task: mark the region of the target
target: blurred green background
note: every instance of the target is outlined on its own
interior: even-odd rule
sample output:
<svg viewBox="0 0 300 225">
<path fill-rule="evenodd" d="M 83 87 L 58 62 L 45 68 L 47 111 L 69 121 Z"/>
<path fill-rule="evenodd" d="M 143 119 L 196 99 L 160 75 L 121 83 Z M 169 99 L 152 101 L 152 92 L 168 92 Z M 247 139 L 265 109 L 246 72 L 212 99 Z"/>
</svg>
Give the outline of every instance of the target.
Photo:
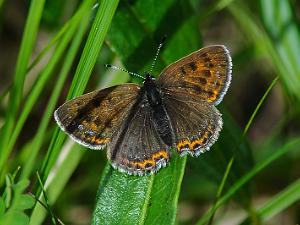
<svg viewBox="0 0 300 225">
<path fill-rule="evenodd" d="M 57 224 L 61 221 L 66 224 L 256 224 L 300 224 L 300 136 L 300 34 L 299 30 L 300 12 L 300 2 L 295 0 L 269 0 L 241 1 L 225 0 L 218 1 L 200 0 L 113 0 L 109 1 L 51 0 L 11 1 L 0 0 L 0 204 L 0 224 Z M 134 72 L 142 73 L 150 68 L 158 44 L 165 34 L 167 39 L 154 70 L 156 78 L 165 66 L 201 47 L 213 44 L 222 44 L 227 46 L 231 53 L 233 61 L 233 74 L 232 83 L 222 103 L 218 107 L 223 114 L 224 126 L 219 139 L 209 152 L 197 158 L 178 158 L 175 154 L 169 166 L 154 176 L 140 178 L 125 175 L 111 169 L 106 158 L 106 151 L 91 151 L 76 144 L 59 131 L 53 117 L 53 111 L 66 100 L 90 91 L 130 81 L 128 74 L 107 69 L 103 65 L 108 63 L 117 65 Z M 35 205 L 35 198 L 42 202 Z"/>
</svg>

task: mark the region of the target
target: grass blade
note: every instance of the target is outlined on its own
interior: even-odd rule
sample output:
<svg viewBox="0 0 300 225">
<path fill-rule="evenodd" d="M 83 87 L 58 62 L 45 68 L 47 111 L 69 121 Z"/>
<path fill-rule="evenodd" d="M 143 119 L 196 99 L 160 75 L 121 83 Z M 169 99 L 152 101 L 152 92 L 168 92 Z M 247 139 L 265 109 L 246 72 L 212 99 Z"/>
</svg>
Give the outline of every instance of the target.
<svg viewBox="0 0 300 225">
<path fill-rule="evenodd" d="M 93 24 L 84 49 L 78 66 L 67 98 L 69 99 L 77 96 L 83 93 L 100 50 L 103 42 L 116 8 L 118 4 L 118 1 L 111 1 L 109 2 L 103 1 L 100 6 Z M 42 180 L 45 180 L 58 155 L 63 142 L 65 138 L 65 134 L 58 129 L 60 128 L 56 128 L 43 166 L 42 171 Z"/>
<path fill-rule="evenodd" d="M 75 58 L 77 52 L 88 25 L 89 18 L 84 15 L 89 14 L 89 5 L 82 7 L 86 9 L 86 12 L 82 13 L 83 18 L 78 20 L 81 23 L 75 24 L 70 26 L 70 30 L 66 32 L 62 40 L 66 38 L 74 36 L 75 28 L 79 27 L 74 38 L 73 42 L 70 47 L 66 55 L 65 61 L 62 68 L 60 73 L 57 75 L 58 79 L 48 103 L 43 117 L 35 136 L 32 140 L 31 149 L 31 154 L 26 163 L 22 172 L 22 177 L 27 177 L 32 171 L 33 166 L 33 162 L 36 160 L 36 156 L 43 142 L 49 121 L 53 118 L 53 112 L 57 103 L 57 101 L 66 79 L 69 71 Z M 53 61 L 55 57 L 53 55 L 52 59 Z M 57 50 L 56 53 L 60 51 Z"/>
<path fill-rule="evenodd" d="M 100 6 L 93 24 L 84 49 L 72 83 L 71 89 L 69 93 L 69 98 L 74 97 L 82 93 L 84 90 L 91 73 L 93 67 L 95 63 L 111 21 L 119 1 L 103 1 Z M 61 147 L 65 138 L 65 134 L 56 129 L 53 135 L 49 149 L 42 168 L 42 179 L 47 185 L 46 189 L 59 181 L 56 179 L 57 173 L 53 174 L 55 179 L 47 180 L 51 169 L 56 162 L 61 149 Z M 64 175 L 59 180 L 60 185 L 58 189 L 55 188 L 55 193 L 49 193 L 49 201 L 54 202 L 67 181 L 78 162 L 82 153 L 79 151 L 73 151 L 67 153 L 64 158 L 69 158 L 72 154 L 77 160 L 71 161 L 73 166 L 67 167 L 67 171 L 61 163 L 57 169 L 63 168 Z M 41 209 L 36 208 L 32 216 L 32 224 L 39 224 L 42 220 L 44 216 L 39 213 Z M 41 190 L 37 190 L 37 195 L 39 196 Z"/>
<path fill-rule="evenodd" d="M 298 179 L 287 187 L 282 191 L 273 197 L 269 200 L 261 207 L 256 211 L 257 215 L 260 219 L 262 222 L 267 221 L 267 220 L 281 212 L 294 203 L 300 200 L 300 179 Z M 249 224 L 248 218 L 243 221 L 239 224 Z"/>
<path fill-rule="evenodd" d="M 5 163 L 11 151 L 7 146 L 11 136 L 15 122 L 16 117 L 22 98 L 24 81 L 28 66 L 31 54 L 32 54 L 33 46 L 35 42 L 40 21 L 45 1 L 46 0 L 33 0 L 30 5 L 29 13 L 27 18 L 23 36 L 21 45 L 19 53 L 14 77 L 14 81 L 11 89 L 9 102 L 6 113 L 6 117 L 4 126 L 2 128 L 0 135 L 0 150 L 1 154 L 0 163 L 0 184 L 2 180 L 4 173 L 3 168 L 4 170 Z"/>
</svg>

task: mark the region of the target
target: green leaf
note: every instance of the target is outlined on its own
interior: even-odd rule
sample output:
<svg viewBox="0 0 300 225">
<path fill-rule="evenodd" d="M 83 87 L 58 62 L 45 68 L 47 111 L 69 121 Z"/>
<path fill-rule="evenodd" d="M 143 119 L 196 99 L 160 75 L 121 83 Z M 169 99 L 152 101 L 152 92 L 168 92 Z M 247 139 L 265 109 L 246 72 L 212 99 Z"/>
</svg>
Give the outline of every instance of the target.
<svg viewBox="0 0 300 225">
<path fill-rule="evenodd" d="M 102 179 L 100 183 L 97 198 L 97 202 L 93 217 L 93 221 L 92 224 L 154 224 L 158 221 L 162 224 L 174 224 L 177 208 L 177 202 L 179 194 L 181 181 L 184 173 L 184 166 L 186 159 L 174 155 L 167 168 L 162 169 L 158 174 L 140 177 L 128 175 L 120 172 L 114 169 L 108 163 L 107 165 Z M 178 170 L 179 166 L 182 170 Z"/>
<path fill-rule="evenodd" d="M 22 225 L 25 224 L 29 224 L 29 217 L 23 212 L 24 210 L 32 208 L 35 203 L 35 201 L 32 197 L 27 194 L 23 194 L 24 190 L 28 187 L 30 181 L 26 180 L 21 180 L 16 183 L 17 184 L 12 183 L 12 179 L 9 180 L 11 181 L 7 182 L 7 186 L 4 193 L 2 198 L 0 200 L 1 204 L 5 202 L 4 201 L 3 198 L 7 198 L 5 199 L 11 198 L 10 203 L 4 207 L 2 207 L 6 205 L 4 204 L 0 208 L 0 224 L 7 224 L 11 225 L 18 224 Z M 11 175 L 9 174 L 5 176 L 11 178 Z"/>
<path fill-rule="evenodd" d="M 28 209 L 32 208 L 33 207 L 35 203 L 35 199 L 29 195 L 27 194 L 23 194 L 19 196 L 18 200 L 18 204 L 17 204 L 15 209 L 18 210 L 22 211 Z"/>
<path fill-rule="evenodd" d="M 23 180 L 17 181 L 19 182 L 15 184 L 13 188 L 14 188 L 15 191 L 20 192 L 24 191 L 28 186 L 30 183 L 30 181 L 26 179 L 21 179 Z"/>
<path fill-rule="evenodd" d="M 10 211 L 2 217 L 0 217 L 0 224 L 15 225 L 28 225 L 29 223 L 29 218 L 25 213 L 18 211 Z"/>
<path fill-rule="evenodd" d="M 9 175 L 8 173 L 5 177 L 6 185 L 4 197 L 5 202 L 5 206 L 6 208 L 10 207 L 10 206 L 12 199 L 12 194 L 13 196 L 12 191 L 13 183 L 11 177 L 10 173 Z"/>
<path fill-rule="evenodd" d="M 188 2 L 180 0 L 179 1 L 169 0 L 162 2 L 154 0 L 148 1 L 136 1 L 136 4 L 130 5 L 125 2 L 121 2 L 107 37 L 107 42 L 110 47 L 121 59 L 125 67 L 132 71 L 142 73 L 150 69 L 158 44 L 163 37 L 167 36 L 164 48 L 165 49 L 161 54 L 154 71 L 154 76 L 158 76 L 158 73 L 167 65 L 177 59 L 184 56 L 200 47 L 201 39 L 197 27 L 197 21 L 190 17 L 192 9 Z M 155 14 L 149 15 L 148 10 L 155 11 Z M 130 26 L 130 32 L 125 28 Z M 172 20 L 172 27 L 168 24 Z M 154 17 L 149 20 L 149 16 Z"/>
<path fill-rule="evenodd" d="M 4 213 L 6 208 L 6 205 L 4 200 L 1 196 L 0 199 L 0 219 L 1 217 Z"/>
</svg>

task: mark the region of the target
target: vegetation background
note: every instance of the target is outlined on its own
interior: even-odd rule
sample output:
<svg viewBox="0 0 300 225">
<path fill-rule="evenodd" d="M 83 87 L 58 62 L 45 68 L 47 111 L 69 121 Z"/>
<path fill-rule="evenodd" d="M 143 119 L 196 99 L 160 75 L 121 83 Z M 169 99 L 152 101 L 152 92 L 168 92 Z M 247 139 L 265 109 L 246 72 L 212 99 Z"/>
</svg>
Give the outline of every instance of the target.
<svg viewBox="0 0 300 225">
<path fill-rule="evenodd" d="M 206 0 L 104 0 L 99 2 L 92 0 L 34 0 L 28 1 L 0 0 L 0 204 L 0 224 L 167 224 L 300 224 L 300 150 L 300 120 L 300 34 L 299 30 L 300 12 L 300 2 L 295 0 L 235 0 L 210 1 Z M 233 59 L 233 78 L 231 86 L 220 107 L 224 120 L 224 126 L 219 139 L 210 152 L 204 154 L 197 158 L 180 158 L 174 155 L 169 166 L 155 175 L 143 177 L 128 176 L 113 170 L 107 162 L 106 153 L 83 148 L 66 137 L 58 128 L 53 119 L 53 110 L 66 100 L 90 91 L 126 82 L 130 79 L 126 73 L 105 69 L 103 64 L 112 63 L 136 72 L 143 72 L 149 68 L 159 42 L 164 35 L 168 36 L 154 73 L 155 77 L 167 65 L 193 51 L 210 44 L 224 44 L 230 49 Z"/>
</svg>

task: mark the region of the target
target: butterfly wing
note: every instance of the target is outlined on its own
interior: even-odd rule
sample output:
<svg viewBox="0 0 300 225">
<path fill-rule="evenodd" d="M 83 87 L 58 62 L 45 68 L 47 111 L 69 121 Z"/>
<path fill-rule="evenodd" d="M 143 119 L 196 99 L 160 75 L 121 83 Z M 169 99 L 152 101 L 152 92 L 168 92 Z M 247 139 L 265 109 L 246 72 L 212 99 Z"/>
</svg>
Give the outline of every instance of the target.
<svg viewBox="0 0 300 225">
<path fill-rule="evenodd" d="M 85 94 L 69 101 L 65 103 L 56 110 L 54 114 L 55 119 L 62 130 L 64 131 L 77 142 L 91 149 L 101 149 L 106 146 L 106 144 L 110 142 L 113 135 L 116 130 L 119 129 L 121 123 L 135 103 L 141 87 L 135 84 L 125 84 L 121 85 L 115 86 Z"/>
<path fill-rule="evenodd" d="M 157 84 L 166 92 L 170 90 L 174 92 L 198 96 L 202 100 L 216 105 L 220 103 L 228 88 L 231 80 L 231 70 L 232 66 L 230 54 L 226 47 L 221 45 L 216 45 L 203 48 L 181 59 L 165 68 L 157 80 Z"/>
<path fill-rule="evenodd" d="M 151 108 L 145 98 L 140 103 L 133 107 L 127 118 L 122 123 L 119 130 L 114 135 L 111 142 L 108 145 L 108 149 L 107 154 L 112 163 L 113 167 L 123 172 L 136 175 L 143 175 L 149 173 L 157 172 L 160 168 L 165 167 L 170 157 L 169 147 L 161 139 L 157 130 L 157 126 L 151 117 Z"/>
<path fill-rule="evenodd" d="M 163 95 L 163 101 L 172 126 L 175 138 L 175 148 L 180 155 L 182 156 L 188 153 L 193 156 L 197 156 L 206 151 L 212 146 L 217 139 L 222 126 L 222 120 L 221 115 L 214 105 L 211 104 L 206 101 L 200 99 L 196 96 L 191 95 L 174 91 L 169 91 Z"/>
</svg>

